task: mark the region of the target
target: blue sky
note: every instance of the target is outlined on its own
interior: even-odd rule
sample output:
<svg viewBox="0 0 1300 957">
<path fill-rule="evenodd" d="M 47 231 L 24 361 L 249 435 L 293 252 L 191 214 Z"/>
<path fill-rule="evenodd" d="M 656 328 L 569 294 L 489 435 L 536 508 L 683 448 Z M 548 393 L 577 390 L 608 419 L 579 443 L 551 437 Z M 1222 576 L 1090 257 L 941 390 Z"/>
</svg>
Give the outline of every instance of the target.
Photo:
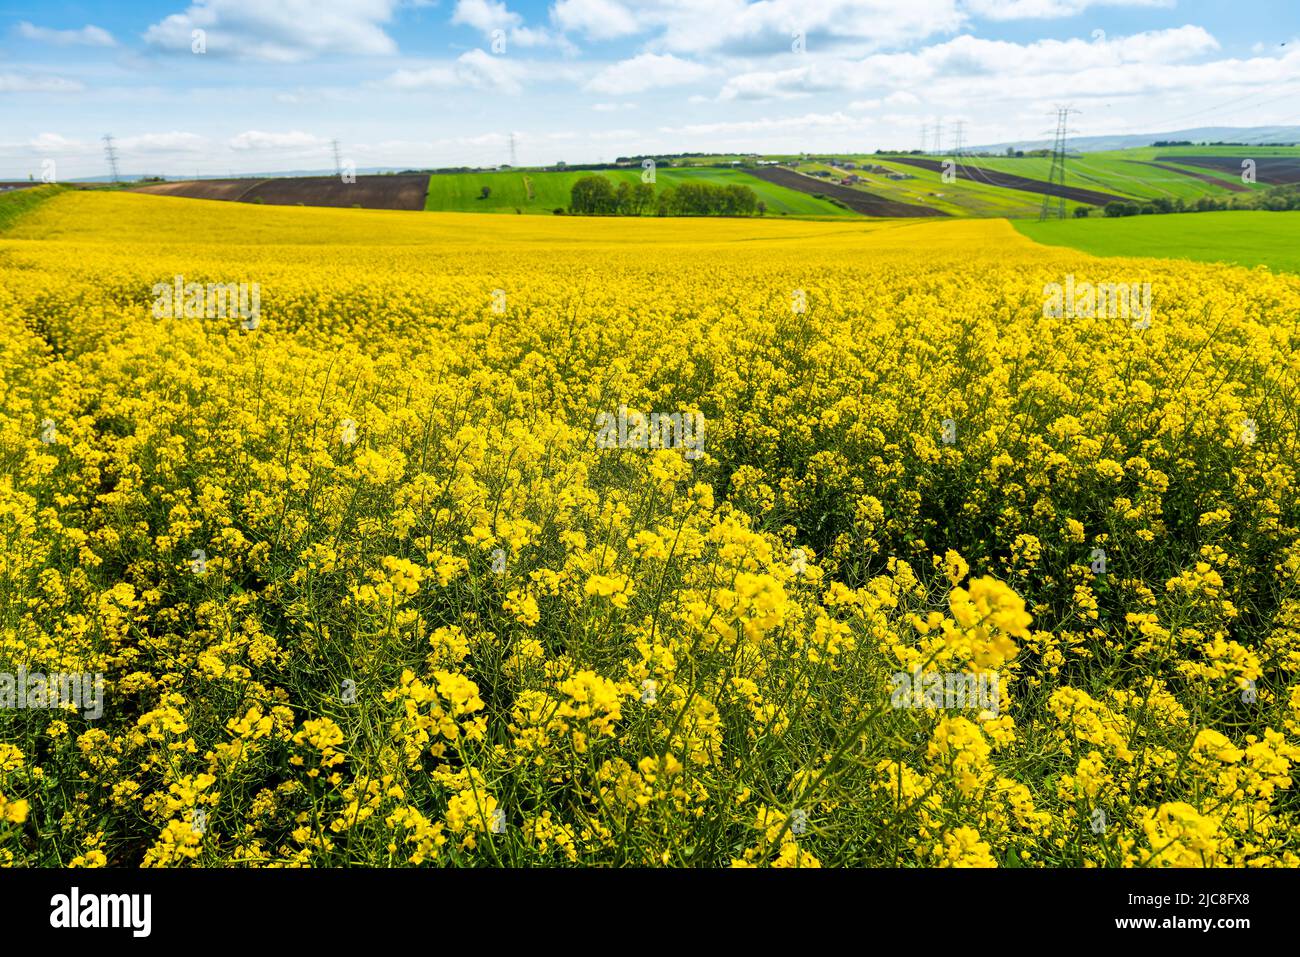
<svg viewBox="0 0 1300 957">
<path fill-rule="evenodd" d="M 918 147 L 923 125 L 963 126 L 967 145 L 1041 136 L 1054 105 L 1068 103 L 1080 111 L 1072 126 L 1081 134 L 1161 131 L 1186 127 L 1300 124 L 1300 4 L 1280 0 L 1241 4 L 1200 0 L 457 0 L 240 0 L 76 2 L 0 1 L 0 178 L 26 178 L 52 159 L 62 180 L 105 173 L 101 135 L 114 134 L 126 173 L 210 174 L 332 167 L 331 140 L 359 167 L 492 165 L 509 162 L 512 138 L 518 163 L 584 162 L 646 152 L 863 150 Z"/>
</svg>

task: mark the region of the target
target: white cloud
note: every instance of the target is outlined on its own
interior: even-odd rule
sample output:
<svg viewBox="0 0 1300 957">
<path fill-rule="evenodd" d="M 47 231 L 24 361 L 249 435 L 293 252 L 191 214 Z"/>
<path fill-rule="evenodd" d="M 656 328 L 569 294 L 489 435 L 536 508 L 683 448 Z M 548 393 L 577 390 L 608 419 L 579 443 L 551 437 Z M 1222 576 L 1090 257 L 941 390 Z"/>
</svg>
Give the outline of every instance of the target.
<svg viewBox="0 0 1300 957">
<path fill-rule="evenodd" d="M 193 30 L 204 30 L 207 54 L 276 62 L 297 62 L 325 55 L 389 55 L 397 53 L 397 45 L 384 30 L 398 4 L 396 0 L 199 0 L 182 13 L 170 15 L 146 30 L 143 38 L 148 45 L 164 51 L 192 53 Z"/>
<path fill-rule="evenodd" d="M 1040 40 L 1025 44 L 984 39 L 966 35 L 912 52 L 874 54 L 857 60 L 820 58 L 800 67 L 744 73 L 727 80 L 719 99 L 785 99 L 817 93 L 889 91 L 888 106 L 908 105 L 908 95 L 929 101 L 963 99 L 976 93 L 1018 98 L 1042 96 L 1052 77 L 1062 78 L 1059 95 L 1078 96 L 1132 88 L 1143 89 L 1154 79 L 1146 74 L 1168 72 L 1173 66 L 1217 50 L 1219 44 L 1203 27 L 1189 26 L 1090 42 L 1083 40 Z"/>
<path fill-rule="evenodd" d="M 325 140 L 312 134 L 299 131 L 276 133 L 251 130 L 239 134 L 229 140 L 228 144 L 231 149 L 239 151 L 300 149 L 322 147 L 326 144 Z"/>
<path fill-rule="evenodd" d="M 528 78 L 530 71 L 528 65 L 522 62 L 490 54 L 482 50 L 476 49 L 467 52 L 449 64 L 438 64 L 426 68 L 398 70 L 387 78 L 386 85 L 401 90 L 426 90 L 468 88 L 516 94 L 522 91 L 523 81 Z"/>
<path fill-rule="evenodd" d="M 592 104 L 592 110 L 596 112 L 609 113 L 635 109 L 638 105 L 633 102 L 604 102 Z"/>
<path fill-rule="evenodd" d="M 871 49 L 915 41 L 957 30 L 969 19 L 957 0 L 764 0 L 749 4 L 742 0 L 558 0 L 552 15 L 561 28 L 579 32 L 596 41 L 647 33 L 656 34 L 649 44 L 652 50 L 695 54 L 711 51 L 754 53 L 791 52 L 795 32 L 803 34 L 809 53 L 849 42 Z"/>
<path fill-rule="evenodd" d="M 859 131 L 869 120 L 837 111 L 829 114 L 810 113 L 798 116 L 684 125 L 677 127 L 661 127 L 660 132 L 672 134 L 698 135 L 705 134 L 769 132 L 777 131 L 788 132 L 819 130 L 842 130 L 848 132 Z"/>
<path fill-rule="evenodd" d="M 824 67 L 804 66 L 778 71 L 760 71 L 743 74 L 730 78 L 724 86 L 719 98 L 723 100 L 742 99 L 787 99 L 836 90 L 841 87 L 840 70 Z"/>
<path fill-rule="evenodd" d="M 402 90 L 441 89 L 451 89 L 461 85 L 457 78 L 454 65 L 436 65 L 424 68 L 399 70 L 390 75 L 385 82 L 388 86 Z"/>
<path fill-rule="evenodd" d="M 36 26 L 25 20 L 17 24 L 17 31 L 20 36 L 26 39 L 63 46 L 76 45 L 107 47 L 116 46 L 115 41 L 110 33 L 95 25 L 87 25 L 78 30 L 60 30 Z"/>
<path fill-rule="evenodd" d="M 492 90 L 515 94 L 520 92 L 527 72 L 526 66 L 518 61 L 491 55 L 482 50 L 472 50 L 459 57 L 456 62 L 456 71 L 463 84 L 478 89 Z"/>
<path fill-rule="evenodd" d="M 557 0 L 551 14 L 557 25 L 596 41 L 651 34 L 650 50 L 680 53 L 719 51 L 746 54 L 791 52 L 795 32 L 801 33 L 808 53 L 850 48 L 863 52 L 894 47 L 956 33 L 975 17 L 992 20 L 1060 18 L 1076 15 L 1091 7 L 1172 7 L 1175 0 L 904 0 L 643 0 Z"/>
<path fill-rule="evenodd" d="M 193 133 L 174 131 L 175 132 L 146 134 L 121 138 L 118 142 L 118 146 L 125 151 L 153 153 L 169 153 L 173 152 L 194 153 L 207 152 L 212 146 L 206 138 Z"/>
<path fill-rule="evenodd" d="M 707 77 L 713 72 L 709 67 L 668 54 L 663 55 L 644 53 L 635 57 L 607 66 L 585 84 L 588 91 L 617 95 L 641 92 L 646 90 L 692 83 Z"/>
<path fill-rule="evenodd" d="M 583 33 L 588 39 L 597 41 L 614 39 L 634 35 L 643 29 L 631 9 L 616 0 L 559 0 L 552 9 L 553 17 L 562 29 Z"/>
<path fill-rule="evenodd" d="M 487 35 L 498 29 L 506 31 L 523 25 L 523 18 L 518 14 L 510 11 L 504 2 L 496 0 L 458 0 L 451 20 L 452 24 L 469 26 Z"/>
<path fill-rule="evenodd" d="M 993 20 L 1038 19 L 1058 18 L 1076 16 L 1091 7 L 1111 6 L 1170 8 L 1175 7 L 1175 0 L 967 0 L 967 8 L 977 16 Z"/>
<path fill-rule="evenodd" d="M 62 93 L 80 92 L 83 88 L 81 83 L 56 76 L 9 73 L 0 73 L 0 93 L 41 93 L 45 92 Z"/>
<path fill-rule="evenodd" d="M 41 153 L 69 153 L 85 151 L 89 144 L 67 138 L 59 134 L 45 132 L 40 134 L 32 139 L 28 145 L 34 150 Z"/>
<path fill-rule="evenodd" d="M 560 42 L 545 29 L 526 27 L 522 16 L 508 9 L 505 3 L 498 0 L 458 0 L 450 22 L 455 25 L 463 25 L 479 31 L 489 40 L 495 40 L 498 36 L 507 41 L 507 48 L 512 45 L 528 48 L 544 46 Z"/>
</svg>

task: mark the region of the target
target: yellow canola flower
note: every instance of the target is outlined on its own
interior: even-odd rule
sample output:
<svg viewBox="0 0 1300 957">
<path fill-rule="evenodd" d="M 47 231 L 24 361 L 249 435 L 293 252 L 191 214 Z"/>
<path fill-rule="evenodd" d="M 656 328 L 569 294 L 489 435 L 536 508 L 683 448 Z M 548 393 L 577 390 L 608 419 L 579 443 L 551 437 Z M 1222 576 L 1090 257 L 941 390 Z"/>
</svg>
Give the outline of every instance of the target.
<svg viewBox="0 0 1300 957">
<path fill-rule="evenodd" d="M 1294 767 L 1300 756 L 1300 499 L 1288 398 L 1300 373 L 1300 278 L 1283 271 L 1155 259 L 1109 259 L 1031 243 L 1004 220 L 905 223 L 844 219 L 490 216 L 203 203 L 136 192 L 59 190 L 0 234 L 0 441 L 7 466 L 0 473 L 0 866 L 838 866 L 1147 865 L 1300 866 Z M 1067 280 L 1152 286 L 1150 325 L 1119 315 L 1052 315 L 1042 293 Z M 594 420 L 621 406 L 706 423 L 693 448 L 600 446 Z M 258 284 L 260 322 L 237 315 L 155 315 L 150 297 L 183 285 Z M 36 675 L 103 675 L 102 701 L 62 702 Z M 892 699 L 891 684 L 921 671 L 943 700 Z M 997 693 L 997 708 L 961 706 L 972 680 Z"/>
</svg>

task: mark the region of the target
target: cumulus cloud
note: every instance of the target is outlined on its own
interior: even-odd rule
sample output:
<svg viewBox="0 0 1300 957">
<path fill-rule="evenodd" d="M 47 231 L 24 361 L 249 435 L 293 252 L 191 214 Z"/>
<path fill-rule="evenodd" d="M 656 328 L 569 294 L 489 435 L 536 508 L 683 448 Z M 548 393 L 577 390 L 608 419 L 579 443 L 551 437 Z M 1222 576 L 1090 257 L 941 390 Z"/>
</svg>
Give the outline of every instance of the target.
<svg viewBox="0 0 1300 957">
<path fill-rule="evenodd" d="M 0 73 L 0 92 L 13 93 L 73 93 L 81 91 L 84 87 L 81 83 L 58 76 L 12 73 Z"/>
<path fill-rule="evenodd" d="M 438 64 L 423 68 L 398 70 L 387 78 L 386 85 L 401 90 L 429 90 L 467 88 L 516 94 L 522 91 L 524 81 L 529 77 L 530 69 L 526 63 L 490 54 L 482 50 L 477 49 L 469 51 L 450 63 Z"/>
<path fill-rule="evenodd" d="M 538 47 L 560 42 L 558 38 L 545 29 L 525 26 L 523 17 L 517 13 L 509 10 L 506 4 L 497 0 L 458 0 L 451 21 L 454 25 L 464 25 L 478 31 L 491 41 L 499 37 L 507 41 L 507 46 Z"/>
<path fill-rule="evenodd" d="M 31 149 L 44 154 L 65 153 L 84 151 L 90 145 L 55 133 L 44 132 L 31 139 L 28 144 Z"/>
<path fill-rule="evenodd" d="M 173 14 L 147 28 L 143 36 L 146 43 L 158 51 L 192 53 L 193 31 L 204 30 L 207 54 L 273 62 L 297 62 L 327 55 L 389 55 L 397 53 L 397 45 L 383 28 L 392 18 L 399 0 L 229 0 L 200 0 L 181 13 Z"/>
<path fill-rule="evenodd" d="M 327 143 L 324 139 L 308 133 L 299 131 L 280 133 L 250 130 L 241 133 L 230 139 L 228 145 L 231 149 L 239 151 L 251 151 L 301 149 L 321 147 Z"/>
<path fill-rule="evenodd" d="M 597 42 L 645 34 L 650 50 L 695 54 L 713 51 L 746 54 L 790 52 L 797 32 L 809 52 L 838 49 L 879 50 L 949 36 L 979 20 L 998 21 L 1073 17 L 1092 7 L 1172 7 L 1175 0 L 906 0 L 688 0 L 557 0 L 552 9 L 552 20 L 561 28 Z"/>
<path fill-rule="evenodd" d="M 93 25 L 88 25 L 76 30 L 63 30 L 41 27 L 22 20 L 17 26 L 17 34 L 25 39 L 62 46 L 79 45 L 83 46 L 106 47 L 115 46 L 116 42 L 108 31 Z"/>
<path fill-rule="evenodd" d="M 119 147 L 126 151 L 150 153 L 201 153 L 210 149 L 211 144 L 206 138 L 193 133 L 175 131 L 164 133 L 153 133 L 124 137 L 118 140 Z"/>
<path fill-rule="evenodd" d="M 559 0 L 552 9 L 553 18 L 563 29 L 583 33 L 589 40 L 600 41 L 616 39 L 637 34 L 643 29 L 631 7 L 615 0 Z"/>
<path fill-rule="evenodd" d="M 616 95 L 641 92 L 646 90 L 688 84 L 705 78 L 713 72 L 709 67 L 668 54 L 643 53 L 635 57 L 611 65 L 603 69 L 587 82 L 586 89 L 593 92 Z"/>
<path fill-rule="evenodd" d="M 720 94 L 721 99 L 786 99 L 815 93 L 889 91 L 892 97 L 904 93 L 927 100 L 969 96 L 978 91 L 1010 96 L 1042 96 L 1054 77 L 1061 79 L 1060 95 L 1081 96 L 1144 88 L 1161 73 L 1186 77 L 1212 69 L 1212 64 L 1190 65 L 1180 74 L 1172 68 L 1219 49 L 1217 41 L 1201 27 L 1189 26 L 1100 40 L 1043 40 L 1026 43 L 991 40 L 965 35 L 911 52 L 873 54 L 860 59 L 819 59 L 798 67 L 742 73 L 727 80 Z M 893 99 L 889 106 L 905 105 L 906 99 Z"/>
<path fill-rule="evenodd" d="M 1175 0 L 967 0 L 967 8 L 975 15 L 992 20 L 1040 19 L 1073 17 L 1092 7 L 1143 7 L 1170 8 L 1175 6 Z"/>
<path fill-rule="evenodd" d="M 798 116 L 784 117 L 773 117 L 750 120 L 724 121 L 709 123 L 691 124 L 675 127 L 661 127 L 660 132 L 678 135 L 698 135 L 705 134 L 770 132 L 775 131 L 792 132 L 819 130 L 834 130 L 857 131 L 869 120 L 837 111 L 832 113 L 809 113 Z"/>
<path fill-rule="evenodd" d="M 958 30 L 968 19 L 958 0 L 809 0 L 763 0 L 751 3 L 738 0 L 561 0 L 553 7 L 553 18 L 562 28 L 576 32 L 594 41 L 650 33 L 652 50 L 696 54 L 712 51 L 758 54 L 790 51 L 797 32 L 809 50 L 850 42 L 873 48 L 914 41 Z"/>
</svg>

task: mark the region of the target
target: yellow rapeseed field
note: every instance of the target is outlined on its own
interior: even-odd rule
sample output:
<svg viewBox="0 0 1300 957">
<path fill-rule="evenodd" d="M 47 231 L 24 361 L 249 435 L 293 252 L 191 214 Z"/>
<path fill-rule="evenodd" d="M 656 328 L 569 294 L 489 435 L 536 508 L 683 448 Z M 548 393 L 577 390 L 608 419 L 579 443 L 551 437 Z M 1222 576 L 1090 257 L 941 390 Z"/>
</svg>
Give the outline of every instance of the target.
<svg viewBox="0 0 1300 957">
<path fill-rule="evenodd" d="M 0 244 L 0 863 L 50 865 L 1270 866 L 1300 864 L 1300 808 L 1291 771 L 1300 754 L 1300 509 L 1297 505 L 1300 278 L 1178 261 L 1101 259 L 1029 243 L 1002 220 L 935 223 L 556 219 L 257 207 L 133 195 L 65 192 L 25 217 Z M 1149 283 L 1149 317 L 1045 306 L 1046 288 Z M 95 701 L 57 698 L 55 676 L 103 676 Z M 230 291 L 214 311 L 207 283 Z"/>
</svg>

